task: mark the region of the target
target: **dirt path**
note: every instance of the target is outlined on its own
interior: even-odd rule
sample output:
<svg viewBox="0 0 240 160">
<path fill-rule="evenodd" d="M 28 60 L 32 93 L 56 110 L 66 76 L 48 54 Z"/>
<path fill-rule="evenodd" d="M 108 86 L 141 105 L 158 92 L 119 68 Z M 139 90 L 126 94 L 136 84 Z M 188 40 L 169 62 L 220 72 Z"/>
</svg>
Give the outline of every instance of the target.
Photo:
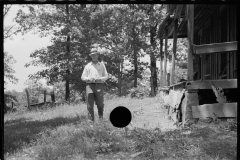
<svg viewBox="0 0 240 160">
<path fill-rule="evenodd" d="M 154 129 L 158 128 L 162 131 L 167 131 L 177 129 L 176 125 L 173 124 L 172 120 L 170 120 L 168 119 L 167 108 L 166 110 L 163 106 L 163 104 L 155 103 L 148 106 L 138 108 L 140 109 L 135 110 L 132 112 L 133 116 L 131 124 L 129 127 L 135 127 L 147 129 Z"/>
</svg>

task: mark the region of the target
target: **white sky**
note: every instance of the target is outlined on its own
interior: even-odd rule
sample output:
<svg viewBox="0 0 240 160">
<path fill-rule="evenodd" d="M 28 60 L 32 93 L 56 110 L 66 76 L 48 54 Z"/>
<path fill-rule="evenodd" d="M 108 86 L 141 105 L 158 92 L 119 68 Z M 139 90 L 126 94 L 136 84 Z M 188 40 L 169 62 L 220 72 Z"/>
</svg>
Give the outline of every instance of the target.
<svg viewBox="0 0 240 160">
<path fill-rule="evenodd" d="M 28 33 L 24 35 L 18 34 L 19 35 L 13 37 L 13 40 L 8 40 L 4 42 L 4 51 L 8 52 L 8 54 L 12 55 L 17 62 L 12 65 L 13 70 L 15 70 L 15 72 L 14 76 L 18 78 L 18 83 L 13 85 L 10 81 L 5 89 L 10 90 L 15 90 L 19 92 L 20 92 L 26 87 L 24 84 L 25 81 L 28 80 L 28 75 L 35 73 L 43 68 L 30 66 L 28 68 L 24 67 L 25 64 L 31 61 L 30 54 L 36 50 L 37 49 L 44 47 L 46 47 L 51 44 L 50 41 L 50 37 L 41 38 L 37 35 L 35 35 L 31 33 Z M 4 21 L 4 24 L 7 25 L 14 24 L 13 19 L 15 17 L 19 7 L 18 5 L 13 5 Z M 146 62 L 150 62 L 150 58 L 148 54 L 146 57 L 140 59 Z M 41 80 L 41 81 L 44 85 L 46 82 L 45 80 Z M 158 69 L 160 65 L 158 61 L 157 64 Z"/>
<path fill-rule="evenodd" d="M 28 33 L 24 35 L 18 34 L 19 35 L 13 37 L 13 40 L 8 39 L 5 43 L 4 41 L 4 51 L 8 52 L 8 54 L 12 55 L 17 62 L 16 63 L 12 65 L 13 70 L 15 70 L 15 72 L 14 76 L 18 78 L 18 80 L 19 80 L 17 84 L 13 84 L 9 81 L 7 87 L 7 90 L 12 90 L 21 91 L 27 86 L 24 86 L 24 82 L 28 79 L 28 75 L 35 73 L 40 70 L 42 69 L 38 67 L 29 66 L 28 68 L 24 67 L 25 64 L 31 61 L 30 54 L 36 50 L 37 49 L 50 45 L 50 38 L 41 38 L 37 35 L 34 35 L 30 33 Z M 16 5 L 13 5 L 10 10 L 5 20 L 4 19 L 4 24 L 8 25 L 13 24 L 15 23 L 13 22 L 12 21 L 15 16 L 16 16 L 17 10 L 20 8 Z"/>
</svg>

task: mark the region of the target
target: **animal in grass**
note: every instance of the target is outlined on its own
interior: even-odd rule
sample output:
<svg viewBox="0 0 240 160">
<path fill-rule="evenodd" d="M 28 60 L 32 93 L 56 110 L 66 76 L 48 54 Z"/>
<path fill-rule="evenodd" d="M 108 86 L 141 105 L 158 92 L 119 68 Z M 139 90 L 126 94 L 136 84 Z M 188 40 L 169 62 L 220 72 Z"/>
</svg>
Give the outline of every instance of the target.
<svg viewBox="0 0 240 160">
<path fill-rule="evenodd" d="M 217 86 L 210 82 L 212 89 L 217 99 L 216 99 L 218 103 L 227 103 L 227 99 L 225 95 L 224 96 L 224 92 L 222 88 L 221 87 L 217 87 Z"/>
</svg>

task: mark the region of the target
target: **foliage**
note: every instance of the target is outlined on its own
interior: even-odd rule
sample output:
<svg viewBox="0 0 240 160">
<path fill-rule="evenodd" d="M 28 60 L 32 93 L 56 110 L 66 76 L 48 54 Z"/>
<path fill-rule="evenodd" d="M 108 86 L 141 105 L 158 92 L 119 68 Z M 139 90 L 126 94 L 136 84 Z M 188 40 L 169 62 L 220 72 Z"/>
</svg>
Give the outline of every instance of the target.
<svg viewBox="0 0 240 160">
<path fill-rule="evenodd" d="M 102 59 L 105 64 L 110 76 L 106 83 L 106 92 L 117 87 L 122 90 L 124 96 L 131 87 L 132 80 L 138 78 L 142 79 L 142 74 L 146 68 L 147 64 L 140 62 L 139 57 L 144 56 L 145 53 L 153 55 L 155 58 L 159 58 L 159 41 L 156 34 L 160 24 L 166 15 L 166 5 L 156 4 L 115 4 L 109 5 L 101 4 L 95 5 L 89 4 L 85 5 L 75 4 L 69 4 L 69 13 L 67 16 L 65 4 L 57 4 L 49 5 L 45 5 L 22 5 L 28 11 L 20 9 L 15 20 L 22 28 L 22 34 L 34 29 L 34 33 L 39 33 L 41 37 L 46 36 L 51 36 L 51 43 L 47 47 L 36 50 L 31 54 L 32 62 L 26 63 L 25 67 L 34 66 L 42 66 L 46 68 L 29 76 L 30 79 L 46 78 L 48 81 L 48 85 L 53 85 L 68 80 L 73 91 L 71 101 L 78 101 L 76 97 L 78 97 L 85 91 L 85 84 L 81 79 L 81 75 L 84 67 L 88 62 L 89 58 L 90 48 L 95 45 L 100 49 Z M 181 47 L 177 47 L 177 60 L 186 61 L 185 52 L 187 48 Z M 121 68 L 125 61 L 129 61 L 132 65 L 130 69 Z M 178 39 L 178 46 L 186 46 L 185 39 Z M 167 46 L 171 51 L 171 43 Z M 70 42 L 66 40 L 69 35 Z M 68 53 L 68 45 L 70 48 L 70 53 Z M 66 73 L 69 69 L 70 73 Z"/>
<path fill-rule="evenodd" d="M 19 81 L 18 80 L 14 75 L 15 71 L 13 70 L 11 65 L 17 62 L 16 61 L 15 59 L 14 59 L 12 55 L 10 55 L 6 52 L 4 52 L 4 86 L 8 85 L 7 84 L 7 81 L 5 81 L 6 79 L 10 81 L 10 82 L 15 84 Z"/>
<path fill-rule="evenodd" d="M 174 80 L 174 84 L 176 84 L 180 82 L 182 80 L 187 80 L 187 69 L 183 69 L 177 65 L 176 64 L 175 71 Z"/>
<path fill-rule="evenodd" d="M 11 91 L 5 91 L 4 94 L 4 101 L 6 104 L 10 104 L 12 102 L 15 104 L 13 105 L 18 105 L 19 103 L 17 97 L 17 93 L 14 89 L 11 93 Z"/>
<path fill-rule="evenodd" d="M 131 86 L 129 90 L 128 88 L 128 93 L 131 98 L 140 98 L 149 97 L 151 89 L 150 91 L 150 82 L 147 80 L 149 79 L 148 76 L 144 75 L 143 74 L 143 78 L 138 80 L 138 84 L 137 87 L 131 88 Z"/>
<path fill-rule="evenodd" d="M 175 60 L 179 62 L 179 63 L 183 62 L 187 62 L 187 54 L 188 50 L 187 52 L 188 48 L 187 47 L 188 43 L 186 38 L 178 38 L 177 41 L 177 46 L 176 44 L 177 49 L 176 52 L 176 56 Z M 169 55 L 168 57 L 171 62 L 172 57 L 173 45 L 173 40 L 171 39 L 169 40 L 168 41 L 168 47 Z"/>
<path fill-rule="evenodd" d="M 4 91 L 6 88 L 7 84 L 8 84 L 6 80 L 10 81 L 10 82 L 15 84 L 19 81 L 18 80 L 14 75 L 15 71 L 13 70 L 11 65 L 17 61 L 12 57 L 14 56 L 10 55 L 6 52 L 4 52 Z M 18 102 L 18 101 L 16 97 L 16 95 L 13 95 L 10 93 L 5 92 L 4 95 L 4 110 L 7 106 L 11 106 L 10 102 L 14 102 L 15 106 Z"/>
<path fill-rule="evenodd" d="M 51 101 L 50 95 L 51 89 L 45 86 L 40 82 L 37 80 L 27 80 L 24 84 L 28 86 L 24 89 L 27 89 L 29 93 L 30 98 L 30 102 L 31 104 L 35 103 L 39 103 L 44 101 L 44 91 L 45 89 L 47 94 L 46 97 L 46 101 Z"/>
<path fill-rule="evenodd" d="M 7 25 L 5 22 L 4 24 L 4 30 L 3 34 L 4 38 L 3 36 L 4 41 L 8 40 L 9 39 L 13 39 L 13 36 L 18 34 L 23 28 L 21 26 L 11 25 Z M 12 6 L 12 4 L 5 4 L 4 7 L 3 16 L 3 20 L 5 20 L 8 15 L 9 12 Z"/>
</svg>

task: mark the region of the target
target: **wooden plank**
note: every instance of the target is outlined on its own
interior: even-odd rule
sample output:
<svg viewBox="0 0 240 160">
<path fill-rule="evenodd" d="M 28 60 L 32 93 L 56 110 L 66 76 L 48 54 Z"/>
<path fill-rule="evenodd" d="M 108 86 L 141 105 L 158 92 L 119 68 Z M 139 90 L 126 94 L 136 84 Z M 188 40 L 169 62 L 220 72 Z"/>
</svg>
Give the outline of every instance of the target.
<svg viewBox="0 0 240 160">
<path fill-rule="evenodd" d="M 221 117 L 237 117 L 237 103 L 217 103 L 213 104 L 207 104 L 195 106 L 192 106 L 192 110 L 193 118 L 199 118 L 216 117 L 214 116 Z"/>
<path fill-rule="evenodd" d="M 167 37 L 168 33 L 167 35 L 168 31 L 169 30 L 165 29 L 165 47 L 164 58 L 164 62 L 163 75 L 164 79 L 163 80 L 163 86 L 167 86 L 167 77 L 166 79 L 167 73 L 167 54 L 168 50 L 167 52 L 168 45 L 167 47 L 168 43 L 168 35 Z"/>
<path fill-rule="evenodd" d="M 178 24 L 178 19 L 175 19 L 174 22 L 174 31 L 173 40 L 173 44 L 172 59 L 172 63 L 171 74 L 170 81 L 170 85 L 173 85 L 174 84 L 175 70 L 175 60 L 176 54 L 177 44 L 177 40 Z"/>
<path fill-rule="evenodd" d="M 237 41 L 233 41 L 233 42 L 215 43 L 211 44 L 197 45 L 193 45 L 194 54 L 201 55 L 201 54 L 205 54 L 221 52 L 236 51 L 238 49 L 237 45 Z"/>
<path fill-rule="evenodd" d="M 194 36 L 193 38 L 194 30 L 194 5 L 192 4 L 188 5 L 187 6 L 187 11 L 188 27 L 188 43 L 189 41 L 188 50 L 188 71 L 187 69 L 188 80 L 193 80 L 193 40 Z"/>
<path fill-rule="evenodd" d="M 191 81 L 186 84 L 186 88 L 187 90 L 200 89 L 212 89 L 211 86 L 210 82 L 217 86 L 218 87 L 220 87 L 224 89 L 237 88 L 237 79 L 224 79 L 222 80 L 213 80 L 197 81 Z"/>
<path fill-rule="evenodd" d="M 34 106 L 43 105 L 46 103 L 46 104 L 53 103 L 51 102 L 43 102 L 39 103 L 35 103 L 30 105 L 30 106 Z"/>
</svg>

